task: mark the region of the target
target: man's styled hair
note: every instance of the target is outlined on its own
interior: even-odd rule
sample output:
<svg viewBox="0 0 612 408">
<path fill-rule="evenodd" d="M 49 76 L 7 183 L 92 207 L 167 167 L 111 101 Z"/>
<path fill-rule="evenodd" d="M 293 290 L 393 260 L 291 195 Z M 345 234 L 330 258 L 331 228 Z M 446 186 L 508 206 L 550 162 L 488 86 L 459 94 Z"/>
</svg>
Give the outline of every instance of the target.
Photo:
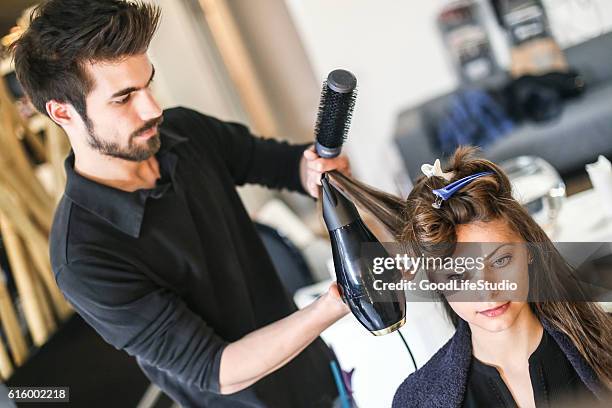
<svg viewBox="0 0 612 408">
<path fill-rule="evenodd" d="M 32 11 L 29 27 L 11 47 L 14 57 L 16 74 L 24 90 L 37 110 L 46 115 L 46 102 L 53 99 L 63 103 L 69 103 L 73 105 L 84 121 L 88 121 L 85 98 L 94 86 L 93 79 L 88 75 L 84 66 L 85 62 L 116 61 L 124 57 L 145 53 L 157 28 L 160 17 L 160 9 L 156 6 L 138 1 L 108 0 L 47 0 Z"/>
</svg>

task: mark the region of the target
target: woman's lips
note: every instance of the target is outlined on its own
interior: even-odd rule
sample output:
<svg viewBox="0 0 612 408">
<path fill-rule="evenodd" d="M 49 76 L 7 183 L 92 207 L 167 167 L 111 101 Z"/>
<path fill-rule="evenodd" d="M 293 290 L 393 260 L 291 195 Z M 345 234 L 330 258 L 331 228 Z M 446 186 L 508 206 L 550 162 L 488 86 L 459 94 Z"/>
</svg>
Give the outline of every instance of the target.
<svg viewBox="0 0 612 408">
<path fill-rule="evenodd" d="M 477 312 L 484 315 L 488 317 L 495 317 L 499 316 L 504 313 L 508 308 L 511 302 L 507 302 L 495 308 Z"/>
</svg>

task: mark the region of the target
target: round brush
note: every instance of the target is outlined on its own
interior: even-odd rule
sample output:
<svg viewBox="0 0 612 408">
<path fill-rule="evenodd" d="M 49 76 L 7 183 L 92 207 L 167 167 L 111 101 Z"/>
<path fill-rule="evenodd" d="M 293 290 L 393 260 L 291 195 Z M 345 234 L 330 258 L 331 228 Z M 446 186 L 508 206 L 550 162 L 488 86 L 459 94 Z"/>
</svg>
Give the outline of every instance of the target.
<svg viewBox="0 0 612 408">
<path fill-rule="evenodd" d="M 354 108 L 356 96 L 356 86 L 357 82 L 355 76 L 350 72 L 342 69 L 338 69 L 333 71 L 329 74 L 327 80 L 323 84 L 317 120 L 315 127 L 316 142 L 315 146 L 318 156 L 325 158 L 332 158 L 339 155 L 344 141 L 348 133 L 351 119 Z"/>
</svg>

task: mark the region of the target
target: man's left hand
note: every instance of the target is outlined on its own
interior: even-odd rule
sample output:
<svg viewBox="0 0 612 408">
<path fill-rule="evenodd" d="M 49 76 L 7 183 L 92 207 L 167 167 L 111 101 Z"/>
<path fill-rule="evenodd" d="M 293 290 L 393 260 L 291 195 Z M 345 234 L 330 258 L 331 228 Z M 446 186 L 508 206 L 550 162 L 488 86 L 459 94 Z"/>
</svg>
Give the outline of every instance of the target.
<svg viewBox="0 0 612 408">
<path fill-rule="evenodd" d="M 342 155 L 335 158 L 329 159 L 322 158 L 317 154 L 313 145 L 304 151 L 300 164 L 300 175 L 302 184 L 305 190 L 314 198 L 318 198 L 319 194 L 322 174 L 332 170 L 336 170 L 348 176 L 351 176 L 349 161 L 347 157 Z"/>
</svg>

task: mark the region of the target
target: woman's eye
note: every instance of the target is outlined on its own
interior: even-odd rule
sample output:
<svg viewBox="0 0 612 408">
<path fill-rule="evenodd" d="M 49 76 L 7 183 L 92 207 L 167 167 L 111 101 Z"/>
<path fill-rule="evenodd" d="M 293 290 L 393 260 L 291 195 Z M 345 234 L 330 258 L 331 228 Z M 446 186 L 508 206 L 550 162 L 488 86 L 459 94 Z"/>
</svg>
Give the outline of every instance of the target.
<svg viewBox="0 0 612 408">
<path fill-rule="evenodd" d="M 510 261 L 512 257 L 510 256 L 512 255 L 507 255 L 500 258 L 499 258 L 493 262 L 493 266 L 500 268 L 506 266 Z"/>
<path fill-rule="evenodd" d="M 450 274 L 452 275 L 448 275 L 447 278 L 448 281 L 458 280 L 462 279 L 463 275 L 461 274 Z"/>
</svg>

